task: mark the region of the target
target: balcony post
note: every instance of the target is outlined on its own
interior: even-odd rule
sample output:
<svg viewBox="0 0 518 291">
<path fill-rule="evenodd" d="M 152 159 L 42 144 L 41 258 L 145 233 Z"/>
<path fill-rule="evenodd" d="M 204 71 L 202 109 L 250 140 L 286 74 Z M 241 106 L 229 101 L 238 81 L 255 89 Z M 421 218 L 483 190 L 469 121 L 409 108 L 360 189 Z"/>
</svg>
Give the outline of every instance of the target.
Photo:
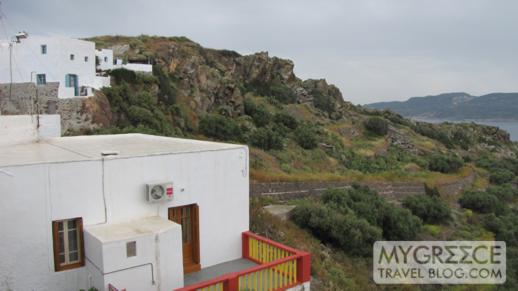
<svg viewBox="0 0 518 291">
<path fill-rule="evenodd" d="M 224 282 L 223 289 L 225 291 L 239 291 L 239 283 L 238 276 L 231 276 Z"/>
<path fill-rule="evenodd" d="M 302 252 L 301 251 L 300 256 L 297 260 L 297 280 L 300 284 L 301 283 L 307 282 L 311 280 L 311 266 L 310 253 Z"/>
<path fill-rule="evenodd" d="M 247 232 L 243 232 L 242 235 L 242 258 L 249 259 L 249 237 Z"/>
</svg>

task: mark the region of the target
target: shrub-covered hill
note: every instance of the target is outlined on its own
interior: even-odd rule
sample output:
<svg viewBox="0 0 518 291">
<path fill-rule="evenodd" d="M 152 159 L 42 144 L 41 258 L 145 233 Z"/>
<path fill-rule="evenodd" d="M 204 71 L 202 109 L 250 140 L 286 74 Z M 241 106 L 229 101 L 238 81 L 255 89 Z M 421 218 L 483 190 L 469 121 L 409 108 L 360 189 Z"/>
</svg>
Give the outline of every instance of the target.
<svg viewBox="0 0 518 291">
<path fill-rule="evenodd" d="M 251 178 L 258 181 L 276 180 L 397 179 L 418 179 L 425 180 L 448 179 L 468 163 L 486 155 L 511 158 L 517 154 L 517 147 L 509 139 L 509 135 L 497 128 L 470 124 L 446 124 L 436 125 L 412 122 L 395 113 L 362 108 L 345 101 L 339 89 L 323 80 L 300 80 L 293 72 L 294 65 L 292 61 L 269 56 L 264 52 L 244 56 L 234 51 L 209 49 L 182 37 L 161 37 L 141 36 L 137 37 L 104 36 L 91 38 L 99 47 L 112 48 L 116 56 L 126 61 L 153 63 L 153 74 L 147 75 L 119 69 L 111 72 L 113 87 L 104 89 L 97 99 L 109 104 L 111 115 L 105 125 L 93 133 L 140 132 L 173 136 L 181 136 L 241 143 L 251 145 Z"/>
<path fill-rule="evenodd" d="M 319 290 L 450 290 L 449 286 L 382 286 L 373 284 L 370 247 L 375 239 L 487 240 L 498 239 L 507 241 L 510 258 L 516 257 L 518 232 L 515 226 L 517 204 L 518 146 L 510 141 L 508 134 L 498 128 L 473 124 L 433 124 L 411 121 L 389 111 L 382 111 L 355 106 L 345 101 L 337 88 L 323 80 L 301 80 L 294 75 L 292 62 L 261 53 L 244 56 L 232 51 L 208 49 L 185 38 L 104 36 L 92 38 L 99 46 L 114 49 L 116 56 L 128 61 L 154 63 L 153 74 L 139 74 L 124 70 L 112 70 L 112 86 L 86 102 L 85 110 L 94 111 L 91 116 L 102 116 L 103 126 L 89 133 L 140 132 L 163 135 L 243 143 L 250 145 L 251 178 L 256 181 L 347 180 L 359 181 L 402 180 L 417 180 L 427 182 L 427 196 L 410 196 L 399 204 L 389 202 L 371 190 L 358 186 L 348 191 L 331 191 L 322 196 L 291 202 L 297 205 L 289 220 L 284 221 L 264 211 L 262 206 L 280 202 L 265 197 L 251 199 L 250 224 L 253 231 L 312 253 L 312 289 Z M 445 197 L 432 186 L 470 176 L 475 178 L 470 191 Z M 507 283 L 504 287 L 472 286 L 457 286 L 456 290 L 516 290 L 518 262 L 509 258 Z"/>
</svg>

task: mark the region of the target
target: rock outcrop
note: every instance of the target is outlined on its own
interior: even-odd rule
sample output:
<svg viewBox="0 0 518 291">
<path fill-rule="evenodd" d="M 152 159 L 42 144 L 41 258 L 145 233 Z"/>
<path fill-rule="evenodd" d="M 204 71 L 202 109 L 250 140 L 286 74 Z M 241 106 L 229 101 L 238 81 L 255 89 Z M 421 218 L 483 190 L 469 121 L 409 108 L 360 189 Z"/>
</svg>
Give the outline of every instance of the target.
<svg viewBox="0 0 518 291">
<path fill-rule="evenodd" d="M 276 97 L 283 103 L 304 103 L 313 104 L 331 117 L 338 118 L 345 103 L 339 89 L 323 80 L 301 80 L 294 73 L 294 65 L 292 61 L 275 57 L 270 57 L 267 52 L 261 52 L 249 55 L 241 55 L 235 51 L 207 49 L 194 42 L 182 37 L 151 37 L 143 36 L 138 38 L 120 37 L 99 37 L 92 39 L 101 45 L 113 49 L 116 56 L 131 60 L 150 57 L 158 67 L 167 69 L 165 73 L 174 81 L 177 100 L 183 100 L 197 114 L 202 114 L 216 110 L 220 107 L 230 108 L 230 115 L 242 115 L 244 97 L 247 92 L 254 92 L 259 95 Z"/>
</svg>

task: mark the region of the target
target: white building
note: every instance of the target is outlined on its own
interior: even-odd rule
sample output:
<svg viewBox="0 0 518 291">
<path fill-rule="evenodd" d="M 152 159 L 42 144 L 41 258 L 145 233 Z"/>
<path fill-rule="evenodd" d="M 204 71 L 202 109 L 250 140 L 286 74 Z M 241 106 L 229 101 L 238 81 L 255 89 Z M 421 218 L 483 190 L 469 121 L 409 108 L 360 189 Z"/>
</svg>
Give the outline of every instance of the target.
<svg viewBox="0 0 518 291">
<path fill-rule="evenodd" d="M 102 49 L 100 50 L 96 50 L 96 54 L 97 60 L 96 59 L 97 66 L 97 70 L 104 71 L 112 70 L 114 66 L 114 63 L 113 50 L 107 49 Z"/>
<path fill-rule="evenodd" d="M 60 82 L 58 94 L 60 98 L 69 98 L 79 96 L 92 96 L 92 89 L 99 89 L 105 86 L 109 86 L 109 77 L 96 76 L 96 56 L 95 43 L 77 39 L 62 37 L 35 36 L 23 34 L 18 34 L 18 41 L 3 41 L 0 46 L 0 83 L 15 83 L 34 82 L 38 84 L 43 84 L 47 82 Z"/>
<path fill-rule="evenodd" d="M 113 54 L 113 50 L 106 49 L 96 50 L 97 62 L 97 69 L 102 71 L 106 71 L 116 69 L 123 69 L 130 70 L 135 72 L 144 73 L 152 73 L 152 64 L 133 63 L 129 62 L 125 64 L 122 59 L 118 58 L 114 58 Z"/>
<path fill-rule="evenodd" d="M 246 146 L 135 134 L 67 137 L 55 137 L 59 132 L 59 116 L 0 116 L 0 234 L 0 290 L 72 291 L 94 287 L 99 290 L 151 291 L 192 290 L 208 286 L 235 291 L 249 288 L 255 278 L 256 290 L 298 288 L 309 288 L 309 255 L 272 242 L 247 232 L 249 225 L 249 199 L 248 150 Z M 204 274 L 222 275 L 211 281 L 190 281 L 193 285 L 182 288 L 190 275 L 195 279 Z M 236 265 L 248 264 L 246 268 L 232 269 Z M 274 274 L 269 282 L 265 274 Z M 257 278 L 264 278 L 263 282 L 258 282 Z"/>
</svg>

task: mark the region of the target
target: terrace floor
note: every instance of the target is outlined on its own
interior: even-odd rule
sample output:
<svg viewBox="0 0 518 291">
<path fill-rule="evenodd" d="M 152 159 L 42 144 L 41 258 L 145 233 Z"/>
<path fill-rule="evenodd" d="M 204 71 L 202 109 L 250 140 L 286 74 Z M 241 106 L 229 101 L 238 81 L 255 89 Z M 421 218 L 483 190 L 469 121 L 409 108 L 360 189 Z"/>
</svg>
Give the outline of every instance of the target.
<svg viewBox="0 0 518 291">
<path fill-rule="evenodd" d="M 226 262 L 209 267 L 203 269 L 197 272 L 191 273 L 184 276 L 184 286 L 188 286 L 197 283 L 212 279 L 227 274 L 244 270 L 257 265 L 257 264 L 253 262 L 246 259 L 238 259 L 232 261 Z"/>
</svg>

